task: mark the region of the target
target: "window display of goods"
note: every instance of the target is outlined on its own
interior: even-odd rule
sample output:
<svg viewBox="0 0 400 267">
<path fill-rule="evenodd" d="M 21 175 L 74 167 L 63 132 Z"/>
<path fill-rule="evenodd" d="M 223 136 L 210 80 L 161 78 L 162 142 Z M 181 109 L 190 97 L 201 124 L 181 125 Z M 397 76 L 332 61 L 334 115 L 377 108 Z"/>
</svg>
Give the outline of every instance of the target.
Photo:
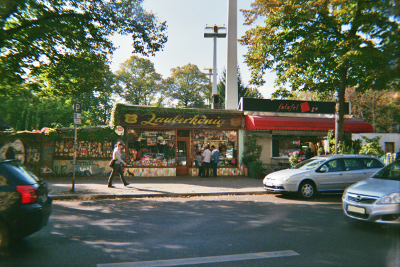
<svg viewBox="0 0 400 267">
<path fill-rule="evenodd" d="M 77 140 L 76 155 L 79 158 L 111 158 L 113 151 L 113 143 L 108 141 L 102 142 L 95 142 L 81 141 Z M 73 145 L 73 138 L 63 138 L 63 139 L 55 141 L 55 157 L 72 158 L 74 150 Z"/>
</svg>

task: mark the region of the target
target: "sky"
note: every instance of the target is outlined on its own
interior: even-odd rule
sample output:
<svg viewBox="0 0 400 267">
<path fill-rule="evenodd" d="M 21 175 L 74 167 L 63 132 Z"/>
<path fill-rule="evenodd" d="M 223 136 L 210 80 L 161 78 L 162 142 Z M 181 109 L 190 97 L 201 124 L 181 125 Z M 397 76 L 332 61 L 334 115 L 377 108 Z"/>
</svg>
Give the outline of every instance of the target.
<svg viewBox="0 0 400 267">
<path fill-rule="evenodd" d="M 181 67 L 189 63 L 197 65 L 201 72 L 207 73 L 208 69 L 213 67 L 213 38 L 204 38 L 205 27 L 217 25 L 220 26 L 227 26 L 227 18 L 228 0 L 144 0 L 143 7 L 148 11 L 154 13 L 160 22 L 166 21 L 168 26 L 167 30 L 168 40 L 163 50 L 148 58 L 153 63 L 157 73 L 161 74 L 164 79 L 170 76 L 172 68 Z M 113 72 L 119 69 L 119 65 L 131 57 L 133 50 L 130 37 L 126 36 L 115 36 L 112 38 L 114 45 L 119 48 L 114 52 L 111 68 Z M 226 38 L 217 38 L 217 71 L 219 80 L 224 69 L 226 69 L 227 47 L 227 43 Z M 237 17 L 238 25 L 237 31 L 239 40 L 251 26 L 243 25 L 244 21 L 244 16 L 239 10 L 242 9 L 250 9 L 251 0 L 237 0 L 238 10 Z M 238 64 L 240 68 L 243 83 L 249 86 L 250 74 L 249 67 L 244 63 L 244 59 L 247 49 L 238 43 Z M 264 98 L 269 98 L 274 89 L 273 85 L 275 77 L 274 73 L 268 73 L 263 77 L 266 82 L 262 87 L 257 87 Z"/>
</svg>

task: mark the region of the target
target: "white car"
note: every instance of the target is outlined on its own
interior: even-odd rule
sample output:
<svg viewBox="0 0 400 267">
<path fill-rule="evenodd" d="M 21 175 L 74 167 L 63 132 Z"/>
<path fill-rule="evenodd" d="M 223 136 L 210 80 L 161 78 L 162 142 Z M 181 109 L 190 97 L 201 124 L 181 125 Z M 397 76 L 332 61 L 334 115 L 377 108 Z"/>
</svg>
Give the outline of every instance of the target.
<svg viewBox="0 0 400 267">
<path fill-rule="evenodd" d="M 378 158 L 374 156 L 357 154 L 353 155 L 347 154 L 341 154 L 339 155 L 327 155 L 314 157 L 298 164 L 292 168 L 279 171 L 268 174 L 263 180 L 264 188 L 268 191 L 279 193 L 292 192 L 298 192 L 301 197 L 308 198 L 315 196 L 317 192 L 326 192 L 343 191 L 349 186 L 355 183 L 368 178 L 385 166 L 383 162 Z"/>
<path fill-rule="evenodd" d="M 370 178 L 357 183 L 346 189 L 342 198 L 342 205 L 345 215 L 353 219 L 362 221 L 386 224 L 400 224 L 400 160 L 397 160 L 384 168 Z"/>
</svg>

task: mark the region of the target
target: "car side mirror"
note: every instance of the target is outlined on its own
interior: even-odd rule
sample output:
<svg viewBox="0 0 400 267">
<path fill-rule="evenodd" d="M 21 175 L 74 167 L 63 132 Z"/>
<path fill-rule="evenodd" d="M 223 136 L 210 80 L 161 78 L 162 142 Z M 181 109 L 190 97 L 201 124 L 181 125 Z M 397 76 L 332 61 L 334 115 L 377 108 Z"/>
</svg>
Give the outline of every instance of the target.
<svg viewBox="0 0 400 267">
<path fill-rule="evenodd" d="M 328 170 L 329 170 L 327 166 L 323 166 L 317 171 L 323 173 L 328 172 Z"/>
</svg>

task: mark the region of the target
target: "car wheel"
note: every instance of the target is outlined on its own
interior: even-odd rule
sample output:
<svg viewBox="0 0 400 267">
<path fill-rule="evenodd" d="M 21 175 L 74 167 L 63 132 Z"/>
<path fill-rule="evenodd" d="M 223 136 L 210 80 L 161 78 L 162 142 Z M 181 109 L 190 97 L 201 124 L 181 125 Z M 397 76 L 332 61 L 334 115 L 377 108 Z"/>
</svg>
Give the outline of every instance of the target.
<svg viewBox="0 0 400 267">
<path fill-rule="evenodd" d="M 10 233 L 8 228 L 6 224 L 2 221 L 0 221 L 0 248 L 7 247 L 9 245 L 10 239 Z"/>
<path fill-rule="evenodd" d="M 316 189 L 315 184 L 311 181 L 305 181 L 300 184 L 298 192 L 300 197 L 308 199 L 314 197 L 316 194 Z"/>
</svg>

